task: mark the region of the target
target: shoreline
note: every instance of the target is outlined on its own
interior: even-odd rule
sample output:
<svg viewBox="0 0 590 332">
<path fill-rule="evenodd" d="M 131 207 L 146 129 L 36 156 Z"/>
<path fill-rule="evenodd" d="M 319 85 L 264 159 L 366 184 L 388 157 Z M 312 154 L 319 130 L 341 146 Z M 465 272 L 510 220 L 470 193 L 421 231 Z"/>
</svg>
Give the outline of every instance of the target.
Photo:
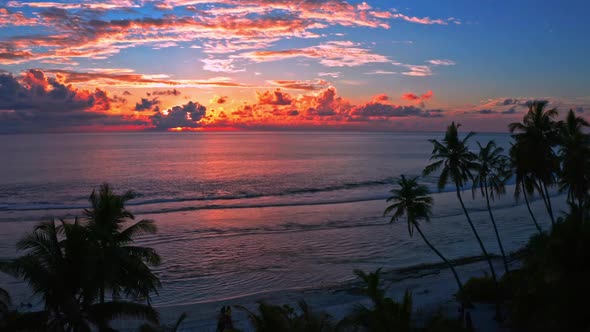
<svg viewBox="0 0 590 332">
<path fill-rule="evenodd" d="M 188 316 L 181 326 L 180 331 L 215 331 L 217 321 L 216 317 L 221 307 L 229 305 L 234 306 L 239 305 L 255 312 L 258 302 L 280 305 L 286 304 L 296 307 L 298 301 L 305 300 L 315 312 L 325 311 L 335 320 L 340 320 L 353 309 L 356 304 L 369 304 L 369 299 L 358 291 L 361 282 L 351 276 L 351 280 L 334 285 L 264 292 L 221 300 L 191 304 L 156 307 L 160 312 L 163 325 L 173 323 L 184 311 Z M 454 299 L 456 285 L 451 273 L 445 263 L 430 263 L 382 271 L 382 282 L 387 296 L 399 301 L 407 289 L 411 292 L 414 306 L 413 318 L 419 325 L 439 311 L 451 318 L 457 315 L 458 304 Z M 471 256 L 453 260 L 453 263 L 464 283 L 470 278 L 484 275 L 487 270 L 487 263 L 484 256 Z M 472 310 L 475 326 L 487 327 L 485 331 L 496 331 L 497 325 L 493 319 L 494 309 L 482 304 Z M 250 326 L 246 313 L 234 308 L 232 316 L 236 327 L 243 331 L 250 331 Z M 502 276 L 502 258 L 492 254 L 493 263 Z M 514 267 L 520 264 L 515 254 L 510 254 L 509 264 Z M 129 332 L 134 329 L 127 326 Z"/>
</svg>

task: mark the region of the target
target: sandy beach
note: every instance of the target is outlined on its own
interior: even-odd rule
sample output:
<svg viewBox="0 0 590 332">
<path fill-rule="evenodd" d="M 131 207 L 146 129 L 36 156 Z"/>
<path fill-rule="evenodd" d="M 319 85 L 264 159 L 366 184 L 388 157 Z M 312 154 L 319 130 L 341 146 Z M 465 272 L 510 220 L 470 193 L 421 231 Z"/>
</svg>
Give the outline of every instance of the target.
<svg viewBox="0 0 590 332">
<path fill-rule="evenodd" d="M 215 331 L 217 314 L 223 305 L 243 306 L 251 310 L 256 310 L 256 301 L 262 301 L 272 304 L 288 304 L 295 307 L 298 301 L 304 300 L 316 311 L 326 311 L 336 320 L 340 320 L 353 309 L 357 303 L 369 305 L 368 299 L 358 293 L 359 282 L 351 282 L 336 286 L 325 288 L 290 290 L 248 296 L 207 303 L 179 306 L 171 306 L 159 308 L 163 322 L 174 322 L 182 312 L 186 312 L 188 317 L 183 324 L 181 331 Z M 383 271 L 383 283 L 387 290 L 386 295 L 399 300 L 407 289 L 411 292 L 415 310 L 414 317 L 418 325 L 439 311 L 443 312 L 449 317 L 458 316 L 458 303 L 453 299 L 457 289 L 451 273 L 447 268 L 438 264 L 428 266 L 420 266 L 408 269 L 387 271 Z M 494 313 L 492 305 L 476 303 L 475 308 L 470 309 L 476 331 L 501 331 L 493 318 Z M 474 262 L 457 265 L 457 271 L 465 281 L 470 277 L 482 276 L 487 270 L 487 263 L 476 257 Z M 246 313 L 234 308 L 232 316 L 236 327 L 244 331 L 252 331 Z M 494 262 L 497 271 L 502 271 L 501 259 L 495 257 Z M 511 267 L 518 266 L 518 261 L 512 261 Z"/>
</svg>

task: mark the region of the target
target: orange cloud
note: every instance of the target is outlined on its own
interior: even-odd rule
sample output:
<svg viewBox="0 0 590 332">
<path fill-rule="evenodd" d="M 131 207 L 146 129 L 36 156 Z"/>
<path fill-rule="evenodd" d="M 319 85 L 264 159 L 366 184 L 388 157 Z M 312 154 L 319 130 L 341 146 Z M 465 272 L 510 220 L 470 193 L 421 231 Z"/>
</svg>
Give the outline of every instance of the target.
<svg viewBox="0 0 590 332">
<path fill-rule="evenodd" d="M 279 50 L 275 51 L 270 50 L 247 52 L 234 57 L 239 58 L 244 58 L 256 62 L 274 61 L 297 57 L 303 57 L 307 58 L 318 59 L 321 64 L 330 67 L 353 67 L 371 63 L 382 63 L 391 61 L 385 56 L 372 53 L 370 50 L 358 47 L 358 44 L 347 41 L 330 41 L 319 45 L 298 49 Z"/>
<path fill-rule="evenodd" d="M 341 0 L 316 1 L 312 0 L 294 2 L 289 0 L 215 0 L 211 1 L 193 0 L 169 0 L 156 3 L 155 7 L 165 10 L 176 9 L 157 18 L 137 18 L 136 12 L 130 9 L 141 6 L 138 2 L 129 0 L 111 0 L 98 3 L 76 1 L 67 3 L 42 1 L 37 2 L 9 1 L 8 7 L 37 7 L 30 18 L 19 12 L 14 13 L 5 8 L 0 10 L 0 21 L 7 25 L 20 25 L 45 26 L 44 33 L 9 37 L 0 42 L 0 64 L 10 65 L 31 61 L 47 61 L 73 64 L 75 58 L 105 59 L 127 48 L 141 46 L 148 46 L 156 48 L 177 47 L 189 42 L 211 56 L 203 60 L 204 69 L 219 72 L 236 72 L 244 69 L 234 63 L 241 60 L 270 61 L 274 59 L 297 56 L 320 59 L 321 63 L 329 67 L 346 66 L 356 66 L 367 63 L 386 62 L 386 58 L 354 45 L 343 45 L 333 42 L 298 50 L 288 50 L 273 54 L 259 50 L 267 49 L 276 42 L 289 38 L 318 38 L 323 36 L 319 31 L 336 25 L 350 27 L 389 28 L 388 20 L 399 19 L 422 24 L 445 24 L 448 20 L 410 17 L 397 12 L 373 10 L 366 4 L 353 5 Z M 117 13 L 130 18 L 107 20 L 102 18 L 105 13 Z M 340 52 L 341 56 L 326 56 L 332 52 Z M 245 53 L 236 57 L 236 51 Z"/>
</svg>

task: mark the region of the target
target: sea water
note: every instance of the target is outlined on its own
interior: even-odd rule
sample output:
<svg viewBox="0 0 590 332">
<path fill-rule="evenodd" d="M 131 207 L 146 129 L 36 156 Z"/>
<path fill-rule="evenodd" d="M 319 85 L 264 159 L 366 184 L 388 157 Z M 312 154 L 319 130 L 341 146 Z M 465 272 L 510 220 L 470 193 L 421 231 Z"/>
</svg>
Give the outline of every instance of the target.
<svg viewBox="0 0 590 332">
<path fill-rule="evenodd" d="M 443 138 L 439 133 L 273 132 L 200 132 L 196 133 L 122 133 L 10 135 L 0 137 L 0 258 L 16 257 L 15 243 L 39 221 L 55 217 L 71 218 L 81 215 L 91 191 L 106 181 L 118 192 L 132 190 L 138 194 L 127 206 L 138 219 L 155 219 L 159 229 L 158 234 L 139 237 L 138 244 L 155 248 L 162 257 L 162 264 L 154 269 L 164 285 L 153 301 L 158 306 L 191 304 L 288 289 L 331 286 L 353 278 L 352 269 L 398 268 L 439 261 L 416 235 L 410 238 L 405 220 L 392 224 L 383 215 L 389 193 L 400 174 L 419 175 L 429 162 L 432 145 L 428 140 Z M 423 225 L 425 234 L 450 259 L 481 254 L 451 186 L 438 191 L 435 176 L 421 178 L 433 191 L 435 206 L 432 221 Z M 509 186 L 506 195 L 492 203 L 507 250 L 517 250 L 535 230 L 525 206 L 513 199 L 514 186 Z M 484 200 L 467 189 L 462 195 L 489 250 L 498 253 Z M 0 274 L 0 286 L 9 290 L 17 300 L 40 304 L 21 282 Z M 495 140 L 498 146 L 508 149 L 510 138 L 508 134 L 480 134 L 473 137 L 471 147 L 477 152 L 475 143 Z M 533 205 L 538 218 L 547 226 L 546 214 L 538 200 Z"/>
</svg>

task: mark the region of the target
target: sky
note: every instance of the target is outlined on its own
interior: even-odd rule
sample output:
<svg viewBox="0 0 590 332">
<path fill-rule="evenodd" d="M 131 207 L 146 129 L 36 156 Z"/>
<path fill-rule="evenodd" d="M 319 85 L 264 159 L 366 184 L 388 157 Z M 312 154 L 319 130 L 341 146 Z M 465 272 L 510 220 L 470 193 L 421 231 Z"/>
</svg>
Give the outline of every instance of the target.
<svg viewBox="0 0 590 332">
<path fill-rule="evenodd" d="M 590 20 L 586 18 L 590 2 L 583 0 L 548 1 L 532 0 L 382 0 L 378 1 L 310 0 L 166 0 L 42 1 L 0 0 L 0 133 L 125 131 L 292 130 L 440 131 L 453 120 L 475 131 L 505 132 L 507 124 L 522 119 L 528 100 L 543 99 L 562 112 L 572 109 L 587 119 L 590 112 Z"/>
</svg>

